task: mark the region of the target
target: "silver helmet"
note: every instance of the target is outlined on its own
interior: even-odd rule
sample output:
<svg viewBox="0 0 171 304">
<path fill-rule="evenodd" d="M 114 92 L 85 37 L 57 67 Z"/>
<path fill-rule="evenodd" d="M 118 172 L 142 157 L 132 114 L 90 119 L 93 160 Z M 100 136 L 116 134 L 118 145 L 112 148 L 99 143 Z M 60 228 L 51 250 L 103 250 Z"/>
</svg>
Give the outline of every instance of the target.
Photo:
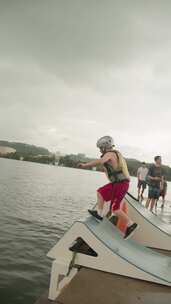
<svg viewBox="0 0 171 304">
<path fill-rule="evenodd" d="M 114 147 L 114 142 L 112 137 L 110 136 L 104 136 L 102 137 L 98 140 L 96 145 L 98 145 L 96 146 L 102 150 L 111 149 L 112 149 L 113 145 Z"/>
</svg>

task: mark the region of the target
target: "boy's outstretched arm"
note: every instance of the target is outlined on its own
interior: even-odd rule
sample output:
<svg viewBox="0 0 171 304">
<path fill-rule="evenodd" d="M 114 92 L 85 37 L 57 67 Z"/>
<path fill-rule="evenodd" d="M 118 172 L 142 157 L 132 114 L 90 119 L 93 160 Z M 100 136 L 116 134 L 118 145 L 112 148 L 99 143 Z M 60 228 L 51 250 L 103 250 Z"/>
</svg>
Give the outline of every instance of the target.
<svg viewBox="0 0 171 304">
<path fill-rule="evenodd" d="M 105 154 L 102 158 L 98 159 L 85 163 L 83 163 L 79 164 L 80 169 L 81 168 L 85 168 L 94 167 L 101 164 L 103 165 L 106 162 L 110 160 L 111 160 L 111 156 L 110 153 L 106 153 L 108 154 Z M 112 155 L 113 161 L 113 162 L 117 164 L 116 156 Z"/>
<path fill-rule="evenodd" d="M 79 166 L 81 168 L 87 168 L 94 167 L 102 163 L 101 159 L 97 159 L 86 163 L 80 163 Z"/>
</svg>

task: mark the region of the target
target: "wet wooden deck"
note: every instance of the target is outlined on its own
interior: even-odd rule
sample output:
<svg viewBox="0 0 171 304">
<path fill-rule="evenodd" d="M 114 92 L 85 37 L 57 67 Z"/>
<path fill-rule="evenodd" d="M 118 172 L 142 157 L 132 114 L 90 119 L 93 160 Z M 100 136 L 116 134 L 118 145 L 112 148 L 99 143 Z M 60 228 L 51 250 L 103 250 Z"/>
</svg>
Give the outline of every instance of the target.
<svg viewBox="0 0 171 304">
<path fill-rule="evenodd" d="M 169 287 L 143 281 L 132 279 L 95 270 L 82 268 L 68 286 L 64 288 L 62 292 L 56 301 L 52 301 L 48 300 L 47 293 L 40 298 L 35 304 L 48 304 L 52 303 L 63 304 L 128 304 L 171 304 L 171 288 Z"/>
</svg>

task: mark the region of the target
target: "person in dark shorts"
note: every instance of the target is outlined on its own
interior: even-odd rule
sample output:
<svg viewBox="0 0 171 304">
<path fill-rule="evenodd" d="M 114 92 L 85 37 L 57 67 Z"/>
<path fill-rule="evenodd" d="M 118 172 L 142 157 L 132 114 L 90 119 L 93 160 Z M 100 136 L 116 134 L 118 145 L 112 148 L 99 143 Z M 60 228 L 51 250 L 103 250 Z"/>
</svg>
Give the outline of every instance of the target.
<svg viewBox="0 0 171 304">
<path fill-rule="evenodd" d="M 148 185 L 149 186 L 148 197 L 146 204 L 146 208 L 148 209 L 150 205 L 150 211 L 153 212 L 153 209 L 156 203 L 160 196 L 160 192 L 163 190 L 164 180 L 164 171 L 162 165 L 162 161 L 161 156 L 156 156 L 154 159 L 155 163 L 154 164 L 150 166 L 147 177 Z"/>
<path fill-rule="evenodd" d="M 146 179 L 148 171 L 148 167 L 147 169 L 145 162 L 142 162 L 141 167 L 139 167 L 137 173 L 138 183 L 137 188 L 138 186 L 138 200 L 143 200 L 143 194 L 146 188 L 147 182 L 146 184 Z"/>
</svg>

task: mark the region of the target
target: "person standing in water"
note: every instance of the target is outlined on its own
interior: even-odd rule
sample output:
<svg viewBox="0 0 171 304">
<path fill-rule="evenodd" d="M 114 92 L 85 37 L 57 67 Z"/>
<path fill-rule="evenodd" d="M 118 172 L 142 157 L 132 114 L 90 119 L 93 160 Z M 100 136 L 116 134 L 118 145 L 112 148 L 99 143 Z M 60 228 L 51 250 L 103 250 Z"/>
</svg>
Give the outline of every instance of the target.
<svg viewBox="0 0 171 304">
<path fill-rule="evenodd" d="M 150 210 L 153 214 L 153 209 L 160 196 L 160 192 L 163 191 L 164 183 L 164 171 L 162 167 L 162 161 L 161 156 L 156 156 L 154 159 L 155 162 L 149 169 L 147 177 L 148 181 L 149 188 L 148 197 L 146 204 L 146 208 L 148 209 L 150 205 Z"/>
<path fill-rule="evenodd" d="M 145 162 L 142 162 L 141 167 L 139 167 L 137 173 L 138 183 L 137 188 L 138 186 L 138 200 L 143 200 L 143 194 L 146 188 L 146 179 L 148 171 L 148 167 L 147 169 Z"/>
<path fill-rule="evenodd" d="M 128 190 L 129 186 L 130 178 L 126 162 L 120 152 L 114 149 L 114 145 L 113 138 L 109 136 L 104 136 L 97 141 L 97 146 L 100 150 L 101 154 L 101 158 L 85 163 L 81 163 L 80 166 L 82 168 L 86 168 L 93 167 L 99 165 L 103 165 L 106 174 L 110 182 L 97 190 L 97 210 L 88 210 L 91 215 L 95 217 L 99 220 L 103 220 L 103 209 L 105 202 L 111 201 L 111 216 L 110 220 L 113 222 L 116 217 L 123 219 L 127 224 L 127 228 L 123 239 L 128 239 L 134 232 L 138 228 L 137 224 L 132 222 L 130 218 L 120 209 L 121 203 L 125 196 Z"/>
</svg>

